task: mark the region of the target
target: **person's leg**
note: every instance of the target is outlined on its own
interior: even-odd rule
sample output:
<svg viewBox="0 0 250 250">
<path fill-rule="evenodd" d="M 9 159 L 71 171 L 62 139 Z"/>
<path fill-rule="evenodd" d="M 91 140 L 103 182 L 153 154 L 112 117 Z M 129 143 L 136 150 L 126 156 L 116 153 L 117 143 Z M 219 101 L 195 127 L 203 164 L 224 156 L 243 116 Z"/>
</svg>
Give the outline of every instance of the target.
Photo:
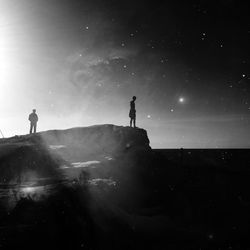
<svg viewBox="0 0 250 250">
<path fill-rule="evenodd" d="M 36 129 L 37 125 L 35 122 L 34 127 L 34 133 L 36 133 Z"/>
<path fill-rule="evenodd" d="M 135 116 L 133 121 L 134 125 L 134 129 L 136 126 L 136 118 Z"/>
<path fill-rule="evenodd" d="M 132 117 L 130 120 L 130 127 L 132 127 Z"/>
<path fill-rule="evenodd" d="M 30 123 L 30 135 L 32 132 L 32 127 L 33 127 L 32 123 Z"/>
</svg>

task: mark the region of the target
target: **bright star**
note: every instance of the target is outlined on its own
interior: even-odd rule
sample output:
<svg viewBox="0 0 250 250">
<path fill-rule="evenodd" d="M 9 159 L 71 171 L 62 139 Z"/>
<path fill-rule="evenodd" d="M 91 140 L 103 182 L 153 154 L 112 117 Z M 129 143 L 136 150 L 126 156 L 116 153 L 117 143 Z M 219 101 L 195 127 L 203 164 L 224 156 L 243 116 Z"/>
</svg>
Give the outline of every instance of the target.
<svg viewBox="0 0 250 250">
<path fill-rule="evenodd" d="M 180 103 L 183 103 L 185 101 L 183 97 L 180 97 L 179 100 Z"/>
</svg>

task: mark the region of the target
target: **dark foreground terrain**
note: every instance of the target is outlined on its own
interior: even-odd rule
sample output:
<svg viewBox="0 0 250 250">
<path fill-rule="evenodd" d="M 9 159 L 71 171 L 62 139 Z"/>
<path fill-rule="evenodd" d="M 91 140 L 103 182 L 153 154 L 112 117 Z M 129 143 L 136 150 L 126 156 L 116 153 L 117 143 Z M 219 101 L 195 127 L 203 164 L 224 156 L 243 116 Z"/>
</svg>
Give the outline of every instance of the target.
<svg viewBox="0 0 250 250">
<path fill-rule="evenodd" d="M 151 150 L 146 130 L 110 125 L 102 125 L 85 128 L 75 128 L 61 131 L 57 130 L 0 140 L 0 248 L 30 248 L 99 249 L 250 249 L 250 150 L 212 150 Z"/>
</svg>

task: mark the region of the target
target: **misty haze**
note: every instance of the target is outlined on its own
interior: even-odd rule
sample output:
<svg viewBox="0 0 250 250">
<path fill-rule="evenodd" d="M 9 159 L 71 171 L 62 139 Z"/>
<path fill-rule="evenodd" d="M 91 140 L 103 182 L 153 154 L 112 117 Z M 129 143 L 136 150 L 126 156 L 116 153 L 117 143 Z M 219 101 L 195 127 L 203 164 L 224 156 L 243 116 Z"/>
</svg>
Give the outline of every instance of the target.
<svg viewBox="0 0 250 250">
<path fill-rule="evenodd" d="M 111 249 L 249 249 L 250 167 L 250 87 L 249 10 L 248 4 L 234 0 L 151 1 L 133 0 L 0 0 L 0 247 L 5 249 L 24 248 Z"/>
</svg>

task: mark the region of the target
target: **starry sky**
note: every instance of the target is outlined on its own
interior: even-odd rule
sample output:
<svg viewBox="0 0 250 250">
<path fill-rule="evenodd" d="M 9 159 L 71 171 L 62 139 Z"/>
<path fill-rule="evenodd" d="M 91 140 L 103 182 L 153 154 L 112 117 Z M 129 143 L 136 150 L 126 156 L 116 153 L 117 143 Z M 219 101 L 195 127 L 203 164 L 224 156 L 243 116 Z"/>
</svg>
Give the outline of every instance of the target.
<svg viewBox="0 0 250 250">
<path fill-rule="evenodd" d="M 129 104 L 132 96 L 136 94 L 137 126 L 146 129 L 153 148 L 235 148 L 250 147 L 250 23 L 248 6 L 241 1 L 231 0 L 157 1 L 128 0 L 124 1 L 112 0 L 0 0 L 0 128 L 5 136 L 29 133 L 28 115 L 35 107 L 39 116 L 38 130 L 60 129 L 78 126 L 85 126 L 110 123 L 125 126 L 129 125 Z"/>
</svg>

